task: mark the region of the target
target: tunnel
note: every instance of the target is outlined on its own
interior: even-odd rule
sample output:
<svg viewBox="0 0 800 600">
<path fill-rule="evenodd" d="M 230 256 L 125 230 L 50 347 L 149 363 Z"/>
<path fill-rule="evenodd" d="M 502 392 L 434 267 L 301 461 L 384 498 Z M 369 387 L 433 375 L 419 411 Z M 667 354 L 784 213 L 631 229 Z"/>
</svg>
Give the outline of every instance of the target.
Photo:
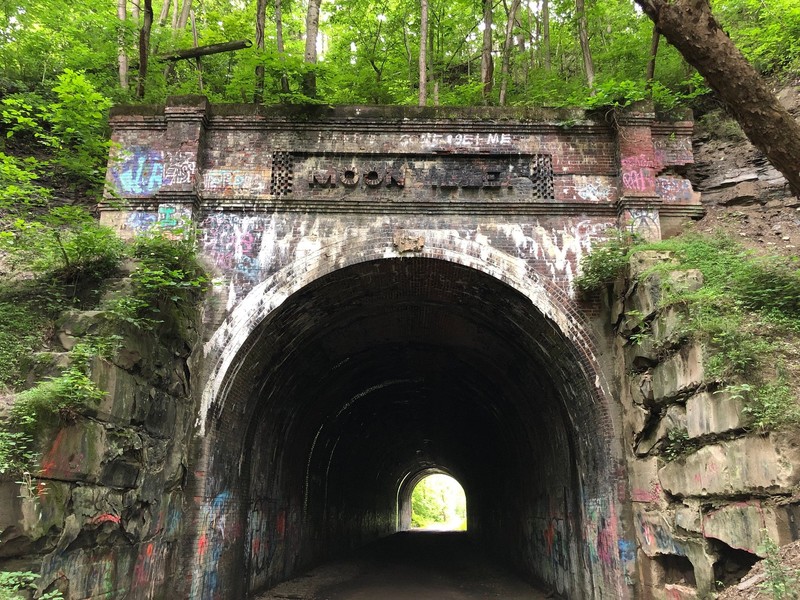
<svg viewBox="0 0 800 600">
<path fill-rule="evenodd" d="M 225 368 L 199 451 L 205 463 L 195 471 L 196 537 L 192 539 L 192 598 L 244 597 L 405 527 L 404 511 L 413 485 L 429 473 L 446 473 L 459 480 L 467 496 L 469 537 L 531 581 L 541 582 L 567 598 L 614 598 L 626 596 L 617 545 L 624 525 L 616 495 L 621 476 L 612 448 L 607 401 L 597 386 L 598 375 L 579 346 L 521 290 L 480 269 L 439 258 L 415 256 L 367 260 L 334 269 L 285 297 L 271 310 L 263 309 Z"/>
</svg>

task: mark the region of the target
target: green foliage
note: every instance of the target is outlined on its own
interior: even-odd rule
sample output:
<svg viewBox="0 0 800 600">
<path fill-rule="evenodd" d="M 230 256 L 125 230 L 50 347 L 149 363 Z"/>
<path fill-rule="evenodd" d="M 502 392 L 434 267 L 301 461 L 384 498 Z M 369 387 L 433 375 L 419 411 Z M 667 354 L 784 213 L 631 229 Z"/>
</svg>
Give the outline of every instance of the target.
<svg viewBox="0 0 800 600">
<path fill-rule="evenodd" d="M 44 204 L 51 196 L 50 190 L 35 183 L 39 176 L 36 171 L 39 162 L 32 158 L 22 159 L 0 152 L 0 219 L 4 215 L 17 212 L 22 208 L 26 209 Z"/>
<path fill-rule="evenodd" d="M 641 277 L 647 277 L 657 272 L 662 282 L 661 306 L 682 305 L 686 316 L 681 335 L 690 335 L 703 343 L 705 350 L 704 366 L 707 376 L 719 382 L 728 382 L 727 391 L 744 397 L 755 427 L 766 431 L 800 423 L 800 412 L 796 397 L 800 383 L 782 375 L 786 358 L 781 343 L 784 338 L 791 339 L 800 331 L 800 262 L 795 258 L 761 257 L 747 251 L 735 240 L 722 235 L 707 237 L 691 233 L 654 243 L 626 241 L 618 235 L 599 245 L 581 261 L 581 275 L 574 281 L 578 290 L 585 294 L 601 289 L 621 275 L 633 253 L 642 250 L 653 250 L 672 253 L 673 261 L 658 264 Z M 670 271 L 697 269 L 703 274 L 703 286 L 695 290 L 670 284 Z M 632 339 L 647 333 L 639 330 Z"/>
<path fill-rule="evenodd" d="M 578 291 L 583 294 L 589 294 L 600 290 L 613 282 L 622 275 L 628 264 L 631 250 L 635 241 L 634 237 L 622 231 L 614 230 L 609 233 L 608 238 L 594 247 L 590 253 L 584 256 L 580 263 L 580 274 L 575 278 L 574 283 Z"/>
<path fill-rule="evenodd" d="M 88 339 L 75 345 L 69 354 L 70 363 L 58 376 L 46 378 L 32 387 L 17 394 L 9 416 L 0 428 L 0 473 L 35 471 L 39 456 L 35 449 L 36 437 L 43 427 L 56 425 L 62 416 L 86 406 L 97 404 L 105 395 L 90 378 L 90 363 L 95 356 L 108 357 L 115 349 L 118 339 L 112 337 Z"/>
<path fill-rule="evenodd" d="M 18 269 L 44 274 L 63 281 L 74 281 L 82 279 L 99 279 L 114 271 L 123 255 L 124 244 L 110 228 L 100 226 L 84 207 L 60 206 L 43 213 L 26 218 L 18 217 L 6 223 L 5 230 L 0 237 L 0 248 L 8 253 L 11 264 Z"/>
<path fill-rule="evenodd" d="M 697 444 L 690 439 L 687 428 L 681 429 L 670 429 L 667 433 L 667 440 L 661 455 L 668 461 L 673 461 L 692 452 L 697 448 Z"/>
<path fill-rule="evenodd" d="M 37 590 L 36 584 L 40 576 L 36 573 L 31 572 L 9 571 L 0 571 L 0 600 L 22 600 L 29 597 L 29 593 Z M 42 594 L 37 597 L 43 600 L 59 600 L 63 599 L 63 594 L 57 590 Z"/>
<path fill-rule="evenodd" d="M 749 402 L 743 409 L 745 413 L 751 416 L 753 426 L 762 430 L 773 430 L 789 426 L 800 424 L 800 408 L 797 403 L 794 393 L 785 378 L 780 377 L 776 380 L 764 382 L 754 388 L 743 390 L 745 399 Z"/>
<path fill-rule="evenodd" d="M 411 527 L 424 527 L 435 523 L 439 524 L 450 523 L 457 521 L 466 529 L 466 500 L 462 487 L 452 478 L 445 475 L 431 475 L 421 480 L 413 490 L 411 499 L 412 505 Z"/>
<path fill-rule="evenodd" d="M 768 531 L 764 529 L 761 533 L 764 540 L 758 550 L 765 555 L 762 564 L 766 578 L 757 585 L 762 592 L 769 593 L 774 600 L 797 600 L 800 596 L 800 589 L 798 585 L 800 581 L 800 571 L 794 570 L 781 561 L 780 550 L 776 543 L 769 537 Z"/>
</svg>

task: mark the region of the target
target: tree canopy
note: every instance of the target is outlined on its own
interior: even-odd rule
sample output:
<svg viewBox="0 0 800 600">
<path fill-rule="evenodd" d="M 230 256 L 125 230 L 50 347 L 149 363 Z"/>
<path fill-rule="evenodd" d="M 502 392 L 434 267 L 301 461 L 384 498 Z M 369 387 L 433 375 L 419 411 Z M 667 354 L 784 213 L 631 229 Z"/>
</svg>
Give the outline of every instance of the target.
<svg viewBox="0 0 800 600">
<path fill-rule="evenodd" d="M 622 99 L 643 95 L 654 23 L 630 0 L 490 0 L 427 0 L 427 41 L 420 45 L 420 0 L 327 0 L 321 3 L 316 44 L 305 42 L 309 1 L 203 0 L 90 0 L 78 3 L 61 0 L 5 0 L 0 3 L 0 94 L 49 89 L 64 70 L 82 71 L 101 93 L 116 102 L 137 100 L 137 82 L 142 79 L 144 101 L 161 101 L 167 94 L 196 93 L 201 83 L 195 59 L 167 63 L 157 57 L 174 50 L 194 47 L 192 23 L 200 46 L 242 39 L 256 40 L 256 12 L 263 10 L 263 44 L 201 58 L 203 92 L 213 101 L 253 101 L 258 67 L 264 68 L 264 103 L 306 101 L 308 72 L 314 72 L 316 100 L 331 103 L 417 104 L 420 85 L 420 49 L 426 50 L 424 62 L 429 104 L 497 104 L 502 96 L 505 104 L 581 104 L 592 96 L 586 69 L 591 63 L 597 103 L 616 93 Z M 713 9 L 727 32 L 761 72 L 773 74 L 797 69 L 800 59 L 800 8 L 794 0 L 714 0 Z M 702 86 L 694 71 L 674 48 L 662 43 L 656 64 L 653 88 L 657 101 L 668 105 Z M 141 31 L 145 26 L 148 5 L 154 16 L 145 55 L 140 53 Z M 481 68 L 487 53 L 494 67 L 488 81 Z M 582 50 L 580 32 L 585 21 L 587 46 Z M 307 60 L 310 49 L 317 49 L 316 64 Z M 150 57 L 145 75 L 141 56 Z M 120 61 L 124 60 L 127 74 L 122 78 Z M 282 40 L 278 45 L 278 23 Z"/>
</svg>

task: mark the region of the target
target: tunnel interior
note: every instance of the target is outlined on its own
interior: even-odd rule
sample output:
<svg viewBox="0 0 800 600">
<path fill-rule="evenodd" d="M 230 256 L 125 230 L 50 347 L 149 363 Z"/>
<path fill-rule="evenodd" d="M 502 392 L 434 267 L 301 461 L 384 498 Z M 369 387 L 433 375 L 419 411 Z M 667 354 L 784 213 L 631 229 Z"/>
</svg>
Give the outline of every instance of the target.
<svg viewBox="0 0 800 600">
<path fill-rule="evenodd" d="M 227 523 L 241 523 L 239 537 L 223 533 L 214 560 L 214 584 L 241 594 L 264 589 L 305 569 L 403 528 L 402 499 L 425 474 L 444 472 L 459 480 L 468 498 L 469 536 L 529 579 L 546 583 L 569 598 L 601 597 L 618 570 L 616 545 L 618 522 L 603 405 L 597 394 L 595 380 L 573 342 L 520 291 L 481 271 L 449 261 L 418 257 L 375 260 L 338 269 L 292 294 L 254 328 L 229 369 L 209 430 L 205 520 L 214 521 L 208 530 L 219 537 L 220 516 L 207 517 L 224 504 Z"/>
</svg>

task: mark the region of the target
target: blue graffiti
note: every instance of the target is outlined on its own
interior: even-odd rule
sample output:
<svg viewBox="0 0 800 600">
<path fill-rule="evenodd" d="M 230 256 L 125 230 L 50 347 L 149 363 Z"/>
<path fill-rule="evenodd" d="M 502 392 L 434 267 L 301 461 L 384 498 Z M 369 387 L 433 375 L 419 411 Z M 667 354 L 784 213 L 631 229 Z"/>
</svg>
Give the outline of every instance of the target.
<svg viewBox="0 0 800 600">
<path fill-rule="evenodd" d="M 633 542 L 626 540 L 619 540 L 618 545 L 619 549 L 619 553 L 620 559 L 622 563 L 633 561 L 635 558 L 635 545 Z"/>
<path fill-rule="evenodd" d="M 163 153 L 144 146 L 132 146 L 124 152 L 118 160 L 111 165 L 110 172 L 111 178 L 118 193 L 123 196 L 140 195 L 152 195 L 161 188 L 164 168 L 163 164 L 164 160 Z"/>
</svg>

